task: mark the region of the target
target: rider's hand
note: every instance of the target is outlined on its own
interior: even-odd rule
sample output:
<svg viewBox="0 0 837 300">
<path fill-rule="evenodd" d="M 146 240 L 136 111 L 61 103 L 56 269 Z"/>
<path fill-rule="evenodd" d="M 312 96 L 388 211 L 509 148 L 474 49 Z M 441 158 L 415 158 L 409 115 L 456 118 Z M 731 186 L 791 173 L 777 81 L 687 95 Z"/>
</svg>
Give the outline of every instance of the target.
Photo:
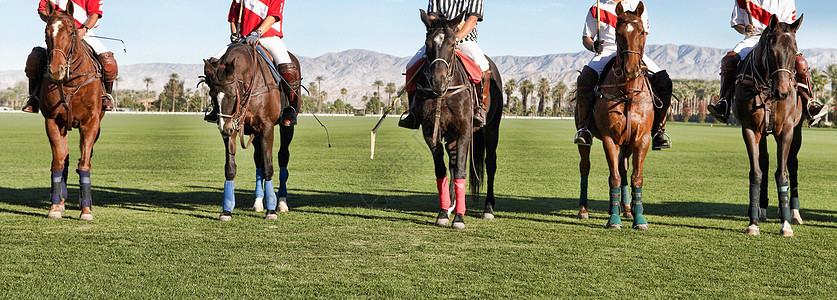
<svg viewBox="0 0 837 300">
<path fill-rule="evenodd" d="M 233 33 L 230 35 L 230 39 L 231 43 L 238 43 L 242 38 L 242 37 L 239 33 L 235 32 L 237 33 Z"/>
<path fill-rule="evenodd" d="M 83 37 L 87 34 L 88 30 L 89 29 L 85 26 L 82 26 L 82 27 L 78 29 L 78 35 L 82 37 Z"/>
<path fill-rule="evenodd" d="M 755 27 L 753 25 L 749 24 L 745 26 L 745 33 L 750 34 L 754 32 L 755 31 Z"/>
<path fill-rule="evenodd" d="M 601 40 L 596 40 L 593 45 L 593 49 L 594 51 L 597 55 L 602 53 L 603 51 L 603 41 Z"/>
<path fill-rule="evenodd" d="M 261 35 L 261 31 L 257 30 L 252 32 L 246 37 L 246 42 L 250 45 L 256 45 Z"/>
</svg>

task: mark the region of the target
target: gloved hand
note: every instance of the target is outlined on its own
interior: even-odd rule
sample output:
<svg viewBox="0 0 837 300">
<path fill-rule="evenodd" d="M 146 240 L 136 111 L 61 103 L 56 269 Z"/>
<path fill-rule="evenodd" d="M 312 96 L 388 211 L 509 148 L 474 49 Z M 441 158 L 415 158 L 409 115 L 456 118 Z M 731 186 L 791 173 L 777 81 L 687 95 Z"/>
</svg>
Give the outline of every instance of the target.
<svg viewBox="0 0 837 300">
<path fill-rule="evenodd" d="M 230 39 L 231 43 L 238 43 L 242 38 L 242 37 L 239 33 L 235 32 L 237 33 L 233 33 L 230 35 Z"/>
<path fill-rule="evenodd" d="M 602 53 L 603 51 L 603 41 L 601 40 L 596 40 L 593 45 L 593 49 L 594 51 L 597 55 Z"/>
<path fill-rule="evenodd" d="M 261 32 L 258 30 L 256 30 L 252 32 L 246 37 L 246 42 L 250 45 L 256 45 L 261 35 Z"/>
</svg>

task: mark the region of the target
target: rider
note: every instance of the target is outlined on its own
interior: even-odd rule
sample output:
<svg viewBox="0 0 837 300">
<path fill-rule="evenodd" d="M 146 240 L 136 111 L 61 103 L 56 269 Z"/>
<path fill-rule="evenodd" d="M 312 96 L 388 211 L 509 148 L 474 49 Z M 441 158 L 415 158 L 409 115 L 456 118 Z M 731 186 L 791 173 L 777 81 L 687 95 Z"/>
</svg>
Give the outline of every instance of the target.
<svg viewBox="0 0 837 300">
<path fill-rule="evenodd" d="M 103 80 L 106 94 L 102 98 L 103 110 L 108 111 L 113 109 L 111 101 L 114 81 L 118 75 L 118 67 L 112 52 L 108 51 L 104 46 L 94 35 L 92 28 L 98 28 L 98 21 L 102 16 L 102 0 L 72 0 L 74 8 L 73 14 L 78 32 L 97 55 L 103 69 Z M 38 113 L 39 109 L 38 93 L 47 57 L 46 42 L 32 49 L 27 59 L 25 73 L 29 80 L 29 98 L 22 111 L 32 113 Z M 41 19 L 45 22 L 49 19 L 45 14 L 47 4 L 52 5 L 59 11 L 65 11 L 68 0 L 40 0 L 39 6 L 37 10 Z"/>
<path fill-rule="evenodd" d="M 299 99 L 298 92 L 301 80 L 298 68 L 294 65 L 283 41 L 284 34 L 282 30 L 283 20 L 284 0 L 233 0 L 230 9 L 228 17 L 231 27 L 231 44 L 227 45 L 209 60 L 215 64 L 226 52 L 230 45 L 244 41 L 251 45 L 260 44 L 273 58 L 279 72 L 284 79 L 283 89 L 291 105 L 283 113 L 284 125 L 296 125 L 299 108 Z M 206 121 L 214 123 L 218 121 L 218 103 L 212 103 L 212 111 L 204 117 Z M 242 37 L 242 33 L 248 34 Z M 242 9 L 241 1 L 244 5 Z"/>
<path fill-rule="evenodd" d="M 720 99 L 716 104 L 709 104 L 708 109 L 717 119 L 727 123 L 731 106 L 728 99 L 732 99 L 735 81 L 735 75 L 738 65 L 757 45 L 763 31 L 768 25 L 772 15 L 776 14 L 780 22 L 792 23 L 797 19 L 794 0 L 736 0 L 732 14 L 731 27 L 746 37 L 739 43 L 721 60 L 721 76 Z M 796 79 L 799 84 L 798 89 L 799 94 L 802 98 L 807 109 L 802 111 L 809 120 L 818 115 L 824 106 L 811 97 L 811 93 L 809 89 L 810 81 L 810 74 L 808 70 L 808 64 L 801 54 L 797 54 L 796 61 Z"/>
<path fill-rule="evenodd" d="M 615 12 L 617 4 L 621 3 L 626 11 L 634 11 L 639 4 L 640 0 L 607 0 L 598 7 L 594 5 L 588 12 L 582 36 L 582 43 L 586 49 L 596 54 L 583 69 L 577 79 L 577 99 L 576 104 L 579 118 L 577 122 L 578 131 L 574 143 L 580 145 L 591 145 L 593 136 L 589 129 L 589 122 L 592 117 L 592 110 L 596 95 L 595 88 L 607 64 L 617 55 L 616 30 L 617 17 Z M 652 128 L 652 149 L 657 150 L 670 148 L 670 143 L 665 136 L 665 129 L 666 119 L 672 96 L 672 82 L 667 72 L 659 67 L 647 56 L 643 56 L 642 62 L 652 74 L 650 80 L 654 92 L 664 104 L 659 108 L 655 106 L 654 113 L 654 122 Z M 647 8 L 641 16 L 646 30 L 649 31 Z M 599 40 L 594 41 L 593 37 L 598 35 Z M 599 11 L 601 11 L 601 17 L 597 18 Z"/>
<path fill-rule="evenodd" d="M 485 123 L 487 94 L 485 90 L 489 83 L 488 71 L 490 67 L 489 62 L 484 53 L 477 43 L 477 23 L 483 21 L 483 0 L 430 0 L 427 11 L 431 20 L 441 17 L 452 19 L 465 12 L 465 20 L 454 36 L 459 50 L 477 64 L 483 73 L 481 86 L 478 90 L 482 91 L 482 101 L 478 101 L 474 116 L 473 127 L 482 127 Z M 415 110 L 419 108 L 414 102 L 415 92 L 409 92 L 408 97 L 410 106 L 407 117 L 399 121 L 399 126 L 410 129 L 418 129 L 421 123 Z M 425 56 L 426 46 L 422 46 L 407 65 L 407 70 L 411 69 L 419 60 Z"/>
</svg>

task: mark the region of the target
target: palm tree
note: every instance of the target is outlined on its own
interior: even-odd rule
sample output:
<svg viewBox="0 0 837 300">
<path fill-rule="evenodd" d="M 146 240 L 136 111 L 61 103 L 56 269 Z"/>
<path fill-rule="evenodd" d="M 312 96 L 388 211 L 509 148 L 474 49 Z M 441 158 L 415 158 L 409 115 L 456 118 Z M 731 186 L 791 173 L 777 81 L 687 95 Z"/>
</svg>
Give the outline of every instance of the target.
<svg viewBox="0 0 837 300">
<path fill-rule="evenodd" d="M 150 77 L 145 77 L 144 80 L 143 80 L 146 85 L 146 97 L 144 98 L 148 99 L 149 97 L 149 86 L 152 82 L 153 84 L 153 79 Z M 147 108 L 146 109 L 147 111 Z"/>
<path fill-rule="evenodd" d="M 828 67 L 826 74 L 827 73 L 830 80 L 831 89 L 832 93 L 832 97 L 833 99 L 837 99 L 837 64 L 833 64 Z"/>
<path fill-rule="evenodd" d="M 535 85 L 529 80 L 527 79 L 520 83 L 518 90 L 520 93 L 522 97 L 523 106 L 524 114 L 529 111 L 528 110 L 528 97 L 533 90 L 535 89 Z"/>
<path fill-rule="evenodd" d="M 373 84 L 377 89 L 377 93 L 378 101 L 380 101 L 381 97 L 380 89 L 384 86 L 384 82 L 380 80 L 376 80 Z"/>
<path fill-rule="evenodd" d="M 171 93 L 172 99 L 172 105 L 171 112 L 175 112 L 176 91 L 177 92 L 175 87 L 179 76 L 177 73 L 173 73 L 169 75 L 170 81 L 175 83 L 172 87 Z"/>
<path fill-rule="evenodd" d="M 344 88 L 341 88 L 340 92 L 342 97 L 341 99 L 345 104 L 346 100 L 347 90 L 344 86 Z"/>
<path fill-rule="evenodd" d="M 567 85 L 562 82 L 558 82 L 552 89 L 551 96 L 553 100 L 553 111 L 556 113 L 563 109 L 563 104 L 564 96 L 567 90 Z"/>
<path fill-rule="evenodd" d="M 517 90 L 517 80 L 513 79 L 508 79 L 504 84 L 504 91 L 506 95 L 506 107 L 512 107 L 513 105 L 511 102 L 512 98 L 511 98 L 513 93 Z"/>
<path fill-rule="evenodd" d="M 392 82 L 388 82 L 385 88 L 385 93 L 389 94 L 388 95 L 389 101 L 391 105 L 393 102 L 392 96 L 396 91 L 396 84 Z"/>
<path fill-rule="evenodd" d="M 539 99 L 538 108 L 537 112 L 540 114 L 543 114 L 545 102 L 549 96 L 550 88 L 550 83 L 547 78 L 542 78 L 539 82 L 537 86 L 537 95 Z"/>
<path fill-rule="evenodd" d="M 322 94 L 318 94 L 318 112 L 322 111 L 322 107 L 323 101 Z M 323 76 L 318 76 L 314 79 L 318 82 L 318 87 L 322 90 L 321 80 L 322 81 L 324 80 Z"/>
<path fill-rule="evenodd" d="M 811 83 L 812 87 L 811 87 L 813 94 L 814 98 L 817 99 L 818 92 L 823 92 L 825 86 L 828 82 L 828 78 L 826 74 L 824 74 L 821 70 L 813 68 L 810 73 L 811 73 Z"/>
</svg>

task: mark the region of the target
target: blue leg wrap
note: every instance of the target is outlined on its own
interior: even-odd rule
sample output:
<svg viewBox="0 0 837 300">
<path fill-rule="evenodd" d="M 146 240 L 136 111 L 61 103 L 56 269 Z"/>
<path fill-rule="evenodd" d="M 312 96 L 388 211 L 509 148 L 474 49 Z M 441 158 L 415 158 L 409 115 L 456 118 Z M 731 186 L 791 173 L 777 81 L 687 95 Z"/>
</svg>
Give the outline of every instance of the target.
<svg viewBox="0 0 837 300">
<path fill-rule="evenodd" d="M 68 175 L 68 169 L 64 168 L 62 174 L 61 193 L 63 199 L 67 199 L 68 197 L 67 183 Z"/>
<path fill-rule="evenodd" d="M 279 177 L 280 181 L 279 188 L 277 194 L 278 197 L 283 197 L 287 198 L 288 195 L 287 190 L 286 183 L 289 177 L 289 173 L 287 169 L 288 168 L 280 168 Z"/>
<path fill-rule="evenodd" d="M 631 203 L 631 192 L 630 188 L 628 184 L 628 180 L 627 176 L 623 176 L 621 179 L 621 183 L 622 203 L 623 205 L 627 205 Z"/>
<path fill-rule="evenodd" d="M 255 193 L 255 198 L 263 198 L 265 197 L 264 176 L 263 170 L 261 168 L 257 168 L 256 171 L 256 185 L 254 195 Z"/>
<path fill-rule="evenodd" d="M 57 171 L 51 171 L 51 187 L 50 198 L 53 205 L 57 205 L 61 203 L 62 195 L 66 194 L 66 185 L 63 178 L 63 174 L 64 170 Z M 62 197 L 66 200 L 66 196 Z"/>
<path fill-rule="evenodd" d="M 791 217 L 791 210 L 789 200 L 789 187 L 787 183 L 778 186 L 779 199 L 779 206 L 781 213 L 781 221 L 790 221 Z"/>
<path fill-rule="evenodd" d="M 617 224 L 622 225 L 621 218 L 619 217 L 620 211 L 620 207 L 621 187 L 617 187 L 615 188 L 611 188 L 610 193 L 610 207 L 609 211 L 610 215 L 607 225 L 613 224 Z"/>
<path fill-rule="evenodd" d="M 588 187 L 588 176 L 582 175 L 581 174 L 580 187 L 579 205 L 587 206 L 588 204 L 588 197 L 587 193 Z"/>
<path fill-rule="evenodd" d="M 643 213 L 642 196 L 642 188 L 632 187 L 632 198 L 631 209 L 633 213 L 634 217 L 633 222 L 633 226 L 644 224 L 649 224 L 644 217 Z"/>
<path fill-rule="evenodd" d="M 234 181 L 230 180 L 229 181 L 225 181 L 224 188 L 223 211 L 227 211 L 232 212 L 235 206 L 235 198 Z"/>
<path fill-rule="evenodd" d="M 80 177 L 79 180 L 79 193 L 80 205 L 82 208 L 87 207 L 92 207 L 92 194 L 90 172 L 80 170 L 76 170 Z"/>
<path fill-rule="evenodd" d="M 273 181 L 269 181 L 264 181 L 265 197 L 266 208 L 268 211 L 275 210 L 276 210 L 277 204 L 277 197 L 275 192 L 274 191 Z"/>
</svg>

